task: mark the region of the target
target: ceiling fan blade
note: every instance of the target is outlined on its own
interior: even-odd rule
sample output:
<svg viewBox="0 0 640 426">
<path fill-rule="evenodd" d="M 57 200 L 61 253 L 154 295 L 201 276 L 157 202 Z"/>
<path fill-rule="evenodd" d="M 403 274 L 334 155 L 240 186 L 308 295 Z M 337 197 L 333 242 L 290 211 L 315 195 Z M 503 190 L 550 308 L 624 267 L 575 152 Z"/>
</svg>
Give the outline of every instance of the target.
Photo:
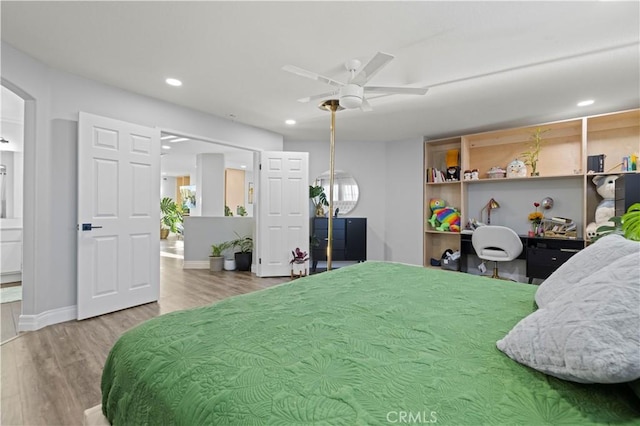
<svg viewBox="0 0 640 426">
<path fill-rule="evenodd" d="M 311 96 L 298 99 L 297 101 L 303 103 L 307 103 L 312 101 L 321 99 L 326 98 L 332 96 L 337 96 L 339 92 L 335 91 L 332 91 L 334 92 L 328 92 L 321 94 Z"/>
<path fill-rule="evenodd" d="M 365 93 L 377 93 L 400 94 L 409 94 L 422 95 L 426 94 L 429 89 L 425 87 L 425 88 L 399 87 L 394 87 L 372 86 L 364 86 Z"/>
<path fill-rule="evenodd" d="M 366 98 L 363 98 L 360 108 L 363 112 L 368 112 L 373 110 L 370 104 L 367 100 Z"/>
<path fill-rule="evenodd" d="M 341 82 L 332 79 L 321 75 L 295 66 L 290 65 L 286 65 L 281 68 L 285 71 L 304 77 L 314 80 L 326 83 L 333 86 L 340 87 L 344 86 L 345 84 Z"/>
<path fill-rule="evenodd" d="M 394 58 L 394 56 L 386 53 L 378 52 L 359 72 L 353 79 L 351 82 L 358 85 L 363 85 L 368 81 L 389 62 Z"/>
</svg>

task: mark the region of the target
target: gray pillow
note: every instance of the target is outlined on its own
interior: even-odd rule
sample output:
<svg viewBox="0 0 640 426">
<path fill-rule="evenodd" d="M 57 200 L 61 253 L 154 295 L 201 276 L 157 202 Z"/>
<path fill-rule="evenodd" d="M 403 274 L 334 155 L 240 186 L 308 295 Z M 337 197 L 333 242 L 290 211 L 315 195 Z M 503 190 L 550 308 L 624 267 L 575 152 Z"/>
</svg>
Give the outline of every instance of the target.
<svg viewBox="0 0 640 426">
<path fill-rule="evenodd" d="M 584 279 L 577 285 L 567 289 L 551 302 L 520 321 L 504 338 L 497 342 L 497 347 L 511 358 L 523 364 L 547 374 L 563 379 L 583 383 L 620 383 L 640 379 L 640 268 L 637 254 L 633 253 L 621 258 Z"/>
<path fill-rule="evenodd" d="M 606 267 L 620 258 L 629 254 L 635 253 L 640 263 L 640 243 L 628 240 L 621 236 L 613 234 L 603 237 L 573 256 L 559 268 L 541 284 L 536 293 L 535 298 L 537 305 L 541 308 L 546 306 L 561 294 L 570 289 L 599 270 Z"/>
</svg>

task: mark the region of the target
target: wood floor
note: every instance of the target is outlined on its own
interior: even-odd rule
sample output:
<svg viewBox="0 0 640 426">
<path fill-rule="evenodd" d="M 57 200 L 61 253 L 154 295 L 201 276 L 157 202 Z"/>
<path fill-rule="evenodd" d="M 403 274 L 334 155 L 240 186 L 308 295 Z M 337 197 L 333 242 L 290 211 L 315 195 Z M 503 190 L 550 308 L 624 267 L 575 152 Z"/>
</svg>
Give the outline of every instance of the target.
<svg viewBox="0 0 640 426">
<path fill-rule="evenodd" d="M 208 270 L 185 270 L 181 269 L 182 259 L 161 256 L 161 301 L 82 321 L 72 321 L 47 327 L 37 331 L 24 333 L 1 346 L 0 413 L 0 425 L 82 425 L 84 410 L 101 403 L 100 383 L 102 368 L 110 349 L 119 336 L 128 329 L 150 318 L 173 311 L 205 305 L 228 297 L 269 287 L 289 280 L 289 278 L 258 278 L 247 272 L 232 272 L 226 271 L 210 274 Z"/>
</svg>

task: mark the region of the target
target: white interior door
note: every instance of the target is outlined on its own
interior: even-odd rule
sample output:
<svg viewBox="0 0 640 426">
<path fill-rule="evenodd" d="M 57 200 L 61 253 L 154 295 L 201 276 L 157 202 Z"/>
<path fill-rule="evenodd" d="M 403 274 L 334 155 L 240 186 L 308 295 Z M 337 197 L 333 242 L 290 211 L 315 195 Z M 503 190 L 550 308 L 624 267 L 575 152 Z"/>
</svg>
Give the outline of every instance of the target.
<svg viewBox="0 0 640 426">
<path fill-rule="evenodd" d="M 159 296 L 160 144 L 160 130 L 80 112 L 79 117 L 78 152 L 78 198 L 77 305 L 78 319 L 87 318 L 158 300 Z"/>
<path fill-rule="evenodd" d="M 290 274 L 291 251 L 298 247 L 308 252 L 309 240 L 308 159 L 308 153 L 288 152 L 258 152 L 256 156 L 257 168 L 254 164 L 254 174 L 258 171 L 255 211 L 257 233 L 254 248 L 254 263 L 256 263 L 256 274 L 261 277 L 276 276 L 285 276 Z"/>
</svg>

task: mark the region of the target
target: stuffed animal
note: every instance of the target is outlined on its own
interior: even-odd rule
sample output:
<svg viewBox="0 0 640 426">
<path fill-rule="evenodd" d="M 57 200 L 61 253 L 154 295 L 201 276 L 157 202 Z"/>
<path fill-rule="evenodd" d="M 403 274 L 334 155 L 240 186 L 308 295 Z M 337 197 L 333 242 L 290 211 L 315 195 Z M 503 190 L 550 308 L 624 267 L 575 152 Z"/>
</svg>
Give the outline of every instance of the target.
<svg viewBox="0 0 640 426">
<path fill-rule="evenodd" d="M 460 167 L 456 166 L 452 166 L 447 168 L 447 181 L 459 181 L 460 177 Z"/>
<path fill-rule="evenodd" d="M 613 227 L 614 223 L 608 220 L 615 215 L 615 181 L 618 179 L 619 175 L 612 175 L 604 176 L 600 175 L 593 178 L 592 181 L 596 186 L 597 193 L 603 198 L 595 209 L 595 221 L 588 224 L 586 229 L 587 233 L 587 239 L 590 239 L 597 235 L 597 228 L 604 225 L 609 225 Z"/>
<path fill-rule="evenodd" d="M 435 230 L 441 231 L 460 232 L 460 214 L 455 208 L 446 206 L 446 202 L 442 199 L 430 199 L 430 207 L 432 212 L 432 216 L 428 221 Z"/>
<path fill-rule="evenodd" d="M 516 158 L 515 160 L 508 164 L 507 169 L 507 177 L 509 178 L 522 177 L 526 177 L 527 173 L 526 166 L 524 162 Z"/>
</svg>

